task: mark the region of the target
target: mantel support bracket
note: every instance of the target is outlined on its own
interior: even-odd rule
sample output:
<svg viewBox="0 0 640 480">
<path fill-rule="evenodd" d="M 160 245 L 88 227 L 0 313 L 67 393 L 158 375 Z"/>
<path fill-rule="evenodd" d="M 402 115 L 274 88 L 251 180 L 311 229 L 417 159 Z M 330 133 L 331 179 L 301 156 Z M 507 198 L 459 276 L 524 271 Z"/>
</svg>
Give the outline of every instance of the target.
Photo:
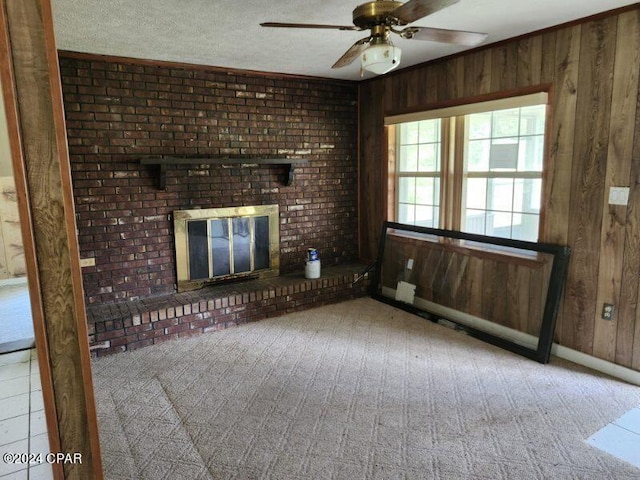
<svg viewBox="0 0 640 480">
<path fill-rule="evenodd" d="M 287 178 L 285 180 L 285 186 L 289 186 L 293 184 L 294 176 L 295 164 L 291 163 L 289 166 Z"/>
</svg>

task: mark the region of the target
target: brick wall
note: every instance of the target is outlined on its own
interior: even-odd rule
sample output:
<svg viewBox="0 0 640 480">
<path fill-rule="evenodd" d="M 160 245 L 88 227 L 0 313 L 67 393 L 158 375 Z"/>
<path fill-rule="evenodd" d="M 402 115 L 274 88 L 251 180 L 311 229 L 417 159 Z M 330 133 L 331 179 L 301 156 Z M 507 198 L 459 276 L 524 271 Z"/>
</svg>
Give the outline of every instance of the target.
<svg viewBox="0 0 640 480">
<path fill-rule="evenodd" d="M 95 266 L 82 269 L 87 303 L 105 302 L 144 297 L 175 291 L 175 274 L 172 211 L 196 207 L 209 208 L 261 204 L 280 204 L 281 271 L 285 273 L 302 268 L 306 249 L 310 246 L 318 248 L 324 265 L 345 263 L 357 258 L 356 181 L 357 90 L 354 84 L 190 67 L 106 60 L 61 53 L 60 62 L 81 258 L 95 258 Z M 230 157 L 278 157 L 309 158 L 310 166 L 298 168 L 292 186 L 283 186 L 286 167 L 169 166 L 166 190 L 159 190 L 156 167 L 139 165 L 139 158 L 158 155 Z"/>
</svg>

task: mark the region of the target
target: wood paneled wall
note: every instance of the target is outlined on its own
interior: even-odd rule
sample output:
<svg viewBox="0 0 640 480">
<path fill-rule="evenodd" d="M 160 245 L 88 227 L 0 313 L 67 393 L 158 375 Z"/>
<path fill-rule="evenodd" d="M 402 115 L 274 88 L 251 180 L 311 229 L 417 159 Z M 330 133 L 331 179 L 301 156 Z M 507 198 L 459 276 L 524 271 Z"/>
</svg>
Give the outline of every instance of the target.
<svg viewBox="0 0 640 480">
<path fill-rule="evenodd" d="M 457 247 L 457 243 L 426 241 L 394 234 L 388 234 L 385 243 L 385 260 L 381 269 L 381 286 L 395 290 L 399 279 L 416 285 L 416 297 L 535 336 L 539 336 L 554 255 L 541 253 L 530 258 L 497 255 L 480 248 Z M 414 259 L 412 270 L 405 270 L 407 259 Z"/>
<path fill-rule="evenodd" d="M 384 115 L 394 112 L 427 109 L 432 105 L 548 84 L 551 88 L 545 183 L 544 210 L 540 241 L 569 245 L 572 251 L 566 290 L 556 332 L 556 341 L 568 347 L 640 371 L 640 310 L 638 303 L 640 268 L 640 114 L 638 84 L 640 57 L 640 7 L 636 6 L 607 15 L 495 45 L 362 83 L 360 87 L 360 251 L 363 259 L 375 258 L 380 227 L 387 210 L 387 148 L 383 123 Z M 612 206 L 607 203 L 610 186 L 630 186 L 629 206 Z M 608 321 L 600 319 L 604 302 L 615 304 L 615 319 Z"/>
</svg>

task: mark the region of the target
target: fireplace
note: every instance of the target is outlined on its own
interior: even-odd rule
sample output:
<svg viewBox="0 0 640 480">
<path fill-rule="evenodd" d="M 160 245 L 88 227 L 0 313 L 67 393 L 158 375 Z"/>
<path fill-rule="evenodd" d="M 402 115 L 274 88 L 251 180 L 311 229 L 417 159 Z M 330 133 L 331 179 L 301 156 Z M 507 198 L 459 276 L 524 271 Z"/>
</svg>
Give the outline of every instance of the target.
<svg viewBox="0 0 640 480">
<path fill-rule="evenodd" d="M 264 205 L 205 209 L 184 210 L 174 211 L 174 228 L 176 255 L 177 287 L 179 292 L 196 289 L 210 284 L 245 278 L 263 278 L 279 275 L 279 205 Z"/>
</svg>

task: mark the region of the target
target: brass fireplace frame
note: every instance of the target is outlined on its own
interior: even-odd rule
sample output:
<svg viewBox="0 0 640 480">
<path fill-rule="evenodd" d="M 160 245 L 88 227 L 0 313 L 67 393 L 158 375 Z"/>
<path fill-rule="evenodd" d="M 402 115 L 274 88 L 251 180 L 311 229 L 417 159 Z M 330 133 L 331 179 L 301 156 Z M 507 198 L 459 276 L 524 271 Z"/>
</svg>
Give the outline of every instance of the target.
<svg viewBox="0 0 640 480">
<path fill-rule="evenodd" d="M 178 292 L 193 290 L 209 285 L 234 279 L 253 278 L 265 278 L 278 276 L 280 263 L 279 257 L 280 253 L 279 242 L 279 205 L 260 205 L 254 206 L 228 207 L 208 209 L 179 210 L 173 212 L 174 224 L 174 233 L 176 260 L 177 288 Z M 215 276 L 205 279 L 191 280 L 189 268 L 188 222 L 194 220 L 207 220 L 260 217 L 267 216 L 269 227 L 269 268 L 239 273 L 232 273 L 228 275 Z M 252 227 L 250 234 L 252 239 L 250 244 L 253 252 L 254 238 L 254 232 Z M 211 243 L 209 243 L 208 254 L 211 263 Z"/>
</svg>

